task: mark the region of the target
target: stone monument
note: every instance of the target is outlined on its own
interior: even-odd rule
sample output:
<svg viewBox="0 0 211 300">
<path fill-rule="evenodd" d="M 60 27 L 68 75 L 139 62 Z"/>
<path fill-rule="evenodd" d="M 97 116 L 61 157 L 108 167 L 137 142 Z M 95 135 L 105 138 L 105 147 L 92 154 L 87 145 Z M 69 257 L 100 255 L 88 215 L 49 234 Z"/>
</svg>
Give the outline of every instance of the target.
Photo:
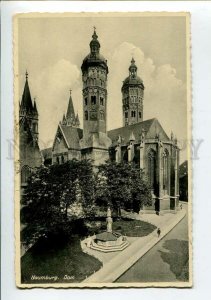
<svg viewBox="0 0 211 300">
<path fill-rule="evenodd" d="M 94 240 L 93 241 L 90 246 L 90 248 L 99 251 L 106 252 L 110 252 L 121 251 L 126 248 L 129 244 L 129 243 L 126 237 L 117 232 L 113 232 L 112 227 L 113 220 L 112 219 L 111 214 L 111 210 L 109 207 L 107 211 L 107 216 L 106 220 L 107 224 L 107 230 L 103 232 L 96 235 Z"/>
</svg>

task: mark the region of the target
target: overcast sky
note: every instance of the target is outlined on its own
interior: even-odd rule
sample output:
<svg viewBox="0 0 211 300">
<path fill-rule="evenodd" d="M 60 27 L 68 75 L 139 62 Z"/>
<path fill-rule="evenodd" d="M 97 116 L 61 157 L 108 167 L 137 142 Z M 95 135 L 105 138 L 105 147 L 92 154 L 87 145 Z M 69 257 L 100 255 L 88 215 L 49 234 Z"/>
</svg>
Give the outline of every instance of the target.
<svg viewBox="0 0 211 300">
<path fill-rule="evenodd" d="M 79 113 L 80 122 L 82 126 L 82 93 L 81 66 L 83 58 L 89 53 L 89 44 L 93 31 L 95 25 L 101 46 L 100 52 L 108 61 L 109 72 L 108 77 L 108 130 L 114 128 L 122 126 L 122 113 L 121 90 L 122 82 L 128 75 L 128 68 L 133 54 L 138 70 L 138 75 L 143 79 L 145 87 L 144 106 L 144 120 L 155 117 L 159 120 L 165 131 L 170 135 L 171 129 L 181 141 L 187 140 L 186 69 L 186 22 L 185 17 L 172 17 L 163 16 L 143 17 L 138 16 L 134 17 L 105 17 L 105 13 L 99 16 L 65 17 L 20 18 L 18 30 L 19 83 L 20 99 L 22 95 L 25 79 L 25 70 L 29 72 L 29 82 L 32 98 L 36 97 L 39 117 L 40 148 L 51 147 L 58 124 L 67 108 L 69 96 L 69 91 L 71 87 L 75 111 Z M 181 162 L 187 157 L 185 149 L 181 153 Z"/>
</svg>

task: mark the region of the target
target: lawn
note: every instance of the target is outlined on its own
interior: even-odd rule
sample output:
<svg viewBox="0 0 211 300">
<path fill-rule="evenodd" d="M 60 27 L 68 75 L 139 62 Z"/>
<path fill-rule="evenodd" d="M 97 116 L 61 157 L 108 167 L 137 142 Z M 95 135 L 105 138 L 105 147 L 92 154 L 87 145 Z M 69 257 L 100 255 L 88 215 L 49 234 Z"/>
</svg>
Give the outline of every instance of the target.
<svg viewBox="0 0 211 300">
<path fill-rule="evenodd" d="M 172 240 L 168 240 L 165 242 L 163 247 L 167 250 L 169 251 L 167 252 L 162 252 L 161 250 L 161 256 L 163 260 L 164 261 L 169 264 L 171 270 L 179 281 L 188 281 L 189 279 L 189 256 L 188 245 L 188 241 L 173 239 Z"/>
<path fill-rule="evenodd" d="M 115 231 L 127 236 L 132 237 L 140 237 L 145 236 L 149 234 L 155 230 L 156 228 L 155 226 L 149 223 L 143 221 L 126 218 L 116 219 L 118 218 L 113 218 L 113 222 L 112 227 L 113 231 Z M 105 218 L 98 218 L 94 220 L 87 220 L 86 224 L 89 229 L 89 234 L 92 235 L 95 233 L 98 233 L 106 230 L 106 223 Z"/>
<path fill-rule="evenodd" d="M 80 241 L 78 238 L 72 238 L 71 241 L 64 243 L 58 240 L 45 239 L 41 239 L 23 256 L 21 260 L 22 278 L 22 283 L 50 283 L 54 283 L 58 282 L 63 283 L 80 282 L 93 273 L 101 268 L 102 263 L 93 257 L 86 254 L 81 250 Z M 59 278 L 53 278 L 49 280 L 37 279 L 33 280 L 33 275 L 37 276 L 56 276 Z"/>
<path fill-rule="evenodd" d="M 78 234 L 73 237 L 69 238 L 69 240 L 63 240 L 55 237 L 41 239 L 30 249 L 25 254 L 21 259 L 21 263 L 22 283 L 53 283 L 58 282 L 63 283 L 80 282 L 98 270 L 102 267 L 102 263 L 95 258 L 81 251 L 80 239 L 84 239 L 85 235 Z M 114 218 L 113 227 L 113 231 L 117 231 L 124 235 L 136 237 L 146 236 L 156 229 L 156 227 L 146 222 L 124 218 L 120 220 Z M 106 230 L 106 225 L 105 218 L 97 218 L 94 220 L 84 220 L 84 224 L 86 229 L 86 235 L 91 235 Z M 39 278 L 39 276 L 48 276 L 48 279 Z M 50 280 L 49 277 L 53 277 Z"/>
</svg>

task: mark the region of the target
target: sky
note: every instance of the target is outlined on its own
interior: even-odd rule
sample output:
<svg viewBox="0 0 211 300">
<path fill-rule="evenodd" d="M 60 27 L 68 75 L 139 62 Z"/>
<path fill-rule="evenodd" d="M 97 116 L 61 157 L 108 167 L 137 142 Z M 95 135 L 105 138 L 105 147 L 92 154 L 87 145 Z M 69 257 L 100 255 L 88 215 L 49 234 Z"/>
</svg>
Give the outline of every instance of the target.
<svg viewBox="0 0 211 300">
<path fill-rule="evenodd" d="M 107 59 L 109 71 L 108 78 L 108 100 L 107 123 L 108 130 L 122 126 L 122 101 L 121 90 L 122 82 L 128 75 L 128 68 L 133 55 L 138 69 L 138 75 L 143 79 L 145 87 L 144 102 L 144 120 L 156 117 L 159 121 L 169 136 L 172 130 L 177 137 L 181 149 L 181 162 L 187 158 L 187 150 L 184 145 L 187 140 L 187 105 L 186 34 L 186 21 L 184 16 L 143 16 L 122 14 L 117 16 L 102 13 L 100 14 L 66 15 L 46 17 L 41 15 L 34 17 L 20 17 L 18 23 L 18 68 L 19 86 L 19 100 L 21 100 L 25 81 L 25 71 L 29 73 L 28 79 L 32 98 L 36 98 L 39 115 L 39 143 L 41 149 L 52 146 L 58 123 L 67 109 L 70 88 L 72 92 L 72 97 L 75 109 L 78 113 L 81 124 L 83 127 L 82 106 L 82 91 L 81 66 L 83 59 L 89 52 L 89 46 L 95 25 L 101 47 L 100 52 Z"/>
</svg>

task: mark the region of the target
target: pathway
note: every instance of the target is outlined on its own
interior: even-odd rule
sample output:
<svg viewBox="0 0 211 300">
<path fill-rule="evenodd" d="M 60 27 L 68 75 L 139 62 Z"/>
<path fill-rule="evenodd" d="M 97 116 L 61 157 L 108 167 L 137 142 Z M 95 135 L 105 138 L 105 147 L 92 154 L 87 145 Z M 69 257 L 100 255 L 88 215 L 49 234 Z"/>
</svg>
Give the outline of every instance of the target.
<svg viewBox="0 0 211 300">
<path fill-rule="evenodd" d="M 188 241 L 188 218 L 186 213 L 185 218 L 179 223 L 156 245 L 147 253 L 141 258 L 129 269 L 115 281 L 119 283 L 138 282 L 172 282 L 177 281 L 175 274 L 170 270 L 170 265 L 163 261 L 160 253 L 166 251 L 164 245 L 166 241 L 176 239 L 180 241 Z M 183 204 L 184 209 L 187 209 L 187 205 Z"/>
<path fill-rule="evenodd" d="M 145 221 L 146 219 L 157 226 L 161 228 L 162 235 L 158 239 L 157 235 L 156 230 L 149 235 L 144 237 L 137 238 L 133 241 L 129 247 L 122 251 L 114 254 L 107 259 L 108 258 L 107 253 L 94 253 L 88 253 L 94 256 L 100 255 L 100 259 L 103 263 L 103 267 L 98 271 L 82 282 L 85 283 L 111 283 L 115 281 L 122 274 L 127 270 L 140 258 L 147 252 L 156 244 L 173 228 L 185 217 L 186 211 L 182 210 L 175 214 L 170 213 L 162 216 L 152 215 L 145 215 L 137 216 L 135 217 Z M 88 250 L 95 251 L 90 249 Z"/>
</svg>

